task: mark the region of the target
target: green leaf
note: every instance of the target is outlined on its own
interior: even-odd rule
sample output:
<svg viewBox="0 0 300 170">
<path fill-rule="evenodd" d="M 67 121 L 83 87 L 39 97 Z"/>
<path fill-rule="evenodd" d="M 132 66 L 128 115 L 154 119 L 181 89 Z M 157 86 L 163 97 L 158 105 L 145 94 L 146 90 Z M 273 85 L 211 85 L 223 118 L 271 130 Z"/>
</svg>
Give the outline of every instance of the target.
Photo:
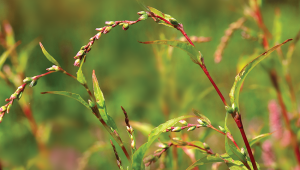
<svg viewBox="0 0 300 170">
<path fill-rule="evenodd" d="M 153 128 L 154 130 L 154 126 L 150 124 L 137 122 L 135 121 L 130 121 L 130 125 L 135 129 L 133 130 L 137 130 L 140 131 L 143 135 L 148 136 L 150 133 Z"/>
<path fill-rule="evenodd" d="M 95 74 L 95 70 L 93 70 L 92 77 L 93 82 L 94 96 L 95 96 L 97 105 L 101 116 L 106 123 L 112 128 L 117 131 L 117 127 L 113 119 L 108 115 L 104 96 L 99 86 L 99 84 L 97 78 Z"/>
<path fill-rule="evenodd" d="M 282 24 L 280 15 L 280 11 L 279 8 L 275 10 L 274 22 L 272 23 L 274 24 L 273 27 L 273 34 L 271 35 L 274 35 L 274 44 L 276 44 L 280 42 L 282 33 Z"/>
<path fill-rule="evenodd" d="M 211 124 L 211 121 L 205 116 L 198 111 L 194 109 L 193 108 L 193 113 L 200 119 L 205 122 L 209 124 Z"/>
<path fill-rule="evenodd" d="M 245 164 L 247 164 L 247 160 L 245 156 L 233 145 L 229 143 L 229 140 L 227 136 L 225 136 L 225 149 L 227 154 L 234 160 L 238 160 Z"/>
<path fill-rule="evenodd" d="M 231 170 L 248 170 L 248 168 L 240 161 L 232 159 L 226 152 L 225 154 L 223 154 L 220 156 L 224 161 L 229 168 Z M 250 163 L 251 165 L 251 162 L 247 162 L 248 164 Z"/>
<path fill-rule="evenodd" d="M 174 28 L 173 27 L 173 25 L 178 25 L 178 23 L 176 19 L 170 15 L 169 14 L 165 14 L 158 10 L 152 7 L 148 6 L 148 9 L 153 13 L 163 18 L 171 23 L 172 25 L 169 24 L 162 20 L 158 18 L 159 19 L 155 21 L 159 24 L 160 24 Z"/>
<path fill-rule="evenodd" d="M 187 116 L 181 116 L 170 120 L 160 125 L 152 130 L 148 138 L 148 141 L 145 143 L 133 154 L 132 159 L 132 168 L 135 170 L 139 170 L 144 169 L 143 166 L 144 166 L 143 161 L 144 156 L 147 150 L 163 131 L 170 127 L 174 125 L 180 120 L 192 117 L 194 117 L 190 115 L 185 115 Z"/>
<path fill-rule="evenodd" d="M 77 79 L 82 85 L 86 85 L 87 83 L 84 75 L 82 71 L 82 67 L 86 56 L 84 56 L 81 61 L 80 67 L 79 68 L 77 72 Z"/>
<path fill-rule="evenodd" d="M 221 157 L 217 154 L 213 155 L 208 155 L 198 160 L 188 167 L 187 170 L 192 170 L 194 168 L 198 166 L 203 165 L 207 163 L 222 162 L 224 161 L 222 160 L 224 159 L 220 158 Z"/>
<path fill-rule="evenodd" d="M 19 41 L 12 46 L 0 56 L 0 70 L 1 70 L 3 65 L 10 54 L 21 42 Z"/>
<path fill-rule="evenodd" d="M 47 92 L 41 92 L 41 94 L 54 94 L 61 95 L 69 97 L 78 101 L 82 104 L 87 108 L 90 110 L 91 110 L 91 109 L 87 102 L 85 102 L 79 94 L 69 92 L 65 91 L 49 91 Z"/>
<path fill-rule="evenodd" d="M 19 58 L 19 66 L 15 69 L 18 71 L 16 72 L 23 73 L 27 66 L 27 65 L 29 58 L 30 57 L 33 50 L 35 48 L 39 41 L 38 42 L 38 38 L 35 39 L 28 44 L 20 51 Z"/>
<path fill-rule="evenodd" d="M 57 61 L 46 51 L 41 42 L 39 42 L 40 48 L 41 46 L 42 51 L 46 57 L 49 61 L 57 66 L 61 67 Z"/>
<path fill-rule="evenodd" d="M 241 86 L 243 83 L 245 79 L 248 74 L 258 63 L 264 59 L 269 55 L 275 50 L 279 47 L 288 42 L 292 40 L 293 39 L 289 39 L 280 44 L 275 46 L 263 53 L 245 66 L 239 73 L 235 78 L 235 81 L 229 95 L 233 109 L 239 113 L 239 94 Z"/>
<path fill-rule="evenodd" d="M 249 141 L 249 143 L 250 147 L 256 143 L 267 137 L 271 135 L 273 133 L 264 133 L 266 134 L 262 134 L 260 135 L 255 137 Z"/>
<path fill-rule="evenodd" d="M 201 52 L 196 50 L 196 48 L 187 42 L 180 41 L 174 40 L 158 40 L 154 41 L 150 41 L 142 42 L 139 43 L 148 44 L 162 44 L 167 45 L 178 48 L 186 52 L 190 57 L 193 62 L 197 64 L 202 64 L 202 56 Z"/>
<path fill-rule="evenodd" d="M 155 14 L 163 18 L 165 18 L 164 14 L 160 11 L 152 7 L 148 6 L 147 7 L 148 9 Z"/>
</svg>

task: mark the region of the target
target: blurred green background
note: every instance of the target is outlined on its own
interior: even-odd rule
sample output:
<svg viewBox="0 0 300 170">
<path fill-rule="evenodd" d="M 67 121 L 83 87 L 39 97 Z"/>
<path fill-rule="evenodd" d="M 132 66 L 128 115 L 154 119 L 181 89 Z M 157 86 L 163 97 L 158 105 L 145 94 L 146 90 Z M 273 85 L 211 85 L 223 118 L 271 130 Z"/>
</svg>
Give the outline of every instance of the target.
<svg viewBox="0 0 300 170">
<path fill-rule="evenodd" d="M 93 46 L 84 66 L 84 73 L 89 83 L 89 87 L 92 88 L 91 80 L 92 70 L 96 70 L 96 74 L 105 97 L 108 111 L 117 123 L 126 147 L 129 148 L 129 139 L 125 130 L 124 116 L 120 107 L 124 107 L 128 113 L 131 121 L 150 124 L 154 127 L 172 118 L 182 115 L 191 114 L 192 108 L 198 110 L 209 118 L 216 127 L 224 124 L 224 107 L 216 92 L 211 87 L 210 83 L 201 69 L 191 61 L 187 55 L 178 49 L 174 49 L 171 60 L 168 58 L 167 47 L 141 44 L 137 41 L 148 41 L 160 39 L 173 39 L 181 37 L 180 31 L 157 24 L 151 18 L 132 26 L 125 32 L 119 27 L 114 28 L 109 34 L 103 35 Z M 32 109 L 33 115 L 38 125 L 44 128 L 41 132 L 44 137 L 49 156 L 45 161 L 44 165 L 35 165 L 40 161 L 38 147 L 27 120 L 16 101 L 9 114 L 5 115 L 3 121 L 0 125 L 0 161 L 4 169 L 22 168 L 39 169 L 77 169 L 79 165 L 78 160 L 83 157 L 88 149 L 96 144 L 95 151 L 88 160 L 86 169 L 117 169 L 112 149 L 108 142 L 111 138 L 94 115 L 76 101 L 66 97 L 40 94 L 45 91 L 68 91 L 80 94 L 87 101 L 88 96 L 83 87 L 72 79 L 60 73 L 55 73 L 40 79 L 37 85 L 33 88 L 29 105 Z M 46 49 L 61 65 L 68 72 L 74 75 L 78 68 L 73 66 L 74 57 L 82 45 L 88 44 L 89 38 L 96 34 L 95 28 L 103 27 L 105 21 L 129 20 L 135 20 L 139 17 L 136 12 L 143 10 L 135 0 L 113 0 L 107 1 L 97 0 L 0 0 L 0 21 L 8 20 L 14 31 L 15 40 L 23 42 L 17 48 L 17 52 L 28 48 L 28 44 L 38 37 L 34 48 L 28 55 L 27 66 L 24 72 L 25 76 L 32 76 L 44 73 L 52 64 L 44 56 L 37 43 L 41 41 Z M 188 35 L 211 37 L 211 41 L 194 45 L 203 53 L 207 68 L 218 86 L 228 101 L 228 95 L 237 73 L 237 64 L 241 57 L 253 54 L 254 49 L 258 49 L 260 53 L 264 52 L 259 42 L 242 39 L 240 30 L 236 31 L 231 38 L 224 52 L 222 61 L 218 64 L 214 63 L 214 54 L 222 36 L 230 24 L 242 16 L 244 7 L 248 1 L 218 0 L 205 1 L 187 0 L 168 0 L 160 1 L 144 1 L 144 3 L 174 17 L 183 24 Z M 261 134 L 269 132 L 269 125 L 268 102 L 272 99 L 276 99 L 276 94 L 272 86 L 265 68 L 279 63 L 278 57 L 274 51 L 273 59 L 266 60 L 249 74 L 240 96 L 240 104 L 248 138 L 254 137 L 253 131 L 257 132 L 262 128 Z M 282 33 L 280 42 L 295 37 L 300 28 L 300 5 L 299 0 L 263 0 L 261 9 L 266 26 L 272 33 L 275 9 L 279 8 L 281 12 Z M 202 129 L 187 133 L 192 140 L 201 140 L 209 144 L 215 152 L 224 153 L 223 136 L 208 129 Z M 298 42 L 290 68 L 296 94 L 299 96 L 299 71 L 298 67 L 300 50 Z M 16 90 L 13 86 L 6 84 L 4 80 L 0 79 L 0 105 L 5 105 L 5 100 Z M 182 152 L 178 150 L 181 154 L 178 164 L 178 169 L 185 169 L 192 163 Z M 288 160 L 288 155 L 293 156 L 292 151 L 284 153 L 284 149 L 278 152 L 283 154 L 280 161 L 288 161 L 286 167 L 295 166 L 295 159 Z M 233 121 L 230 118 L 229 125 L 239 145 L 243 143 Z M 146 142 L 147 137 L 136 129 L 137 147 Z M 255 30 L 259 30 L 253 20 L 249 19 L 244 23 Z M 120 149 L 118 149 L 122 160 L 126 165 L 126 160 Z M 286 104 L 291 111 L 290 99 L 286 97 Z M 282 88 L 288 87 L 281 77 Z M 159 61 L 163 62 L 163 68 L 158 67 Z M 158 146 L 153 146 L 149 153 L 153 152 Z M 281 49 L 286 53 L 288 44 Z M 0 55 L 6 50 L 0 47 Z M 12 65 L 9 61 L 5 63 L 7 67 Z M 259 151 L 256 156 L 260 158 Z M 156 165 L 150 167 L 155 169 Z"/>
</svg>

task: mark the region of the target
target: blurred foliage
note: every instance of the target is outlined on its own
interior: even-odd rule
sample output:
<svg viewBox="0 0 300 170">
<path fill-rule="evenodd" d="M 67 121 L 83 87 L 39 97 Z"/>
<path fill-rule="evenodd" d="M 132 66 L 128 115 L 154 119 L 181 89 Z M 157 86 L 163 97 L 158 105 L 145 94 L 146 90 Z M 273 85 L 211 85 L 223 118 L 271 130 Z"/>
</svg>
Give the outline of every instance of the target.
<svg viewBox="0 0 300 170">
<path fill-rule="evenodd" d="M 140 127 L 143 131 L 136 130 L 136 146 L 139 147 L 148 140 L 145 134 L 149 127 L 155 127 L 174 117 L 190 114 L 193 107 L 209 118 L 213 125 L 223 125 L 225 115 L 224 106 L 201 69 L 191 61 L 183 51 L 164 46 L 139 44 L 138 41 L 151 41 L 161 39 L 177 39 L 181 37 L 180 31 L 159 25 L 149 19 L 143 22 L 133 25 L 125 32 L 120 28 L 116 28 L 108 34 L 103 36 L 94 44 L 93 49 L 87 56 L 87 60 L 83 69 L 89 87 L 92 88 L 92 69 L 96 71 L 100 87 L 104 94 L 108 111 L 117 123 L 122 138 L 128 149 L 131 141 L 126 134 L 125 128 L 124 115 L 120 107 L 122 105 L 128 113 L 130 120 L 134 121 L 136 126 L 145 123 L 146 127 Z M 46 91 L 68 91 L 80 94 L 84 99 L 89 98 L 84 88 L 69 77 L 57 72 L 41 79 L 33 89 L 26 89 L 28 97 L 22 99 L 12 107 L 10 113 L 6 114 L 0 126 L 0 162 L 4 169 L 76 169 L 85 165 L 87 169 L 117 169 L 114 154 L 109 143 L 110 136 L 90 111 L 76 101 L 69 98 L 39 93 Z M 1 32 L 4 32 L 4 21 L 10 23 L 14 32 L 14 40 L 23 42 L 16 48 L 16 54 L 19 58 L 19 68 L 14 68 L 13 60 L 8 60 L 3 67 L 26 76 L 32 76 L 44 73 L 52 64 L 43 55 L 42 50 L 38 47 L 37 38 L 41 41 L 49 53 L 61 64 L 62 68 L 75 75 L 77 68 L 73 67 L 74 57 L 82 45 L 86 44 L 91 36 L 96 34 L 95 28 L 104 26 L 104 21 L 125 20 L 134 20 L 138 18 L 137 12 L 143 10 L 136 1 L 56 0 L 26 0 L 0 0 L 0 10 Z M 199 1 L 167 0 L 163 1 L 145 1 L 145 3 L 175 17 L 184 27 L 189 36 L 197 36 L 212 37 L 210 42 L 195 44 L 202 53 L 208 70 L 228 102 L 228 95 L 241 62 L 245 62 L 245 57 L 264 52 L 259 43 L 243 39 L 239 30 L 234 33 L 225 49 L 222 61 L 216 65 L 214 61 L 214 54 L 222 36 L 229 25 L 241 17 L 246 1 L 221 0 Z M 250 73 L 244 84 L 240 96 L 240 107 L 248 139 L 262 133 L 270 133 L 268 103 L 272 99 L 276 99 L 276 94 L 265 67 L 281 65 L 275 52 L 270 59 L 265 61 Z M 280 42 L 295 37 L 300 28 L 300 2 L 296 0 L 262 0 L 261 10 L 267 29 L 272 30 L 274 23 L 275 9 L 279 7 L 281 15 L 280 20 L 282 25 Z M 208 129 L 198 129 L 187 133 L 191 139 L 208 143 L 215 152 L 224 152 L 224 137 Z M 299 68 L 300 42 L 295 47 L 292 62 L 289 67 L 298 102 L 299 100 Z M 178 163 L 172 162 L 174 150 L 172 147 L 165 160 L 168 167 L 186 169 L 192 162 L 181 149 L 177 149 Z M 22 111 L 24 104 L 30 106 L 42 140 L 47 157 L 39 152 L 41 147 L 32 132 L 32 124 L 27 120 Z M 293 153 L 290 148 L 276 149 L 277 159 L 282 169 L 288 169 L 296 165 Z M 0 106 L 17 89 L 11 84 L 7 84 L 5 80 L 0 79 Z M 229 120 L 228 125 L 238 144 L 244 145 L 233 121 Z M 293 112 L 288 91 L 283 89 L 283 95 L 288 111 Z M 248 20 L 244 23 L 249 27 L 259 30 L 253 21 Z M 120 156 L 125 165 L 128 163 L 121 149 L 117 147 Z M 281 88 L 287 89 L 283 75 L 279 79 Z M 261 147 L 254 147 L 256 157 L 260 158 Z M 197 160 L 202 157 L 203 153 L 196 153 Z M 0 47 L 0 55 L 8 49 Z M 288 46 L 283 46 L 282 51 L 286 53 Z M 152 153 L 157 146 L 153 146 L 148 153 Z M 154 164 L 150 167 L 154 169 L 159 165 Z M 211 165 L 202 168 L 210 169 Z M 261 158 L 256 161 L 262 163 Z"/>
</svg>

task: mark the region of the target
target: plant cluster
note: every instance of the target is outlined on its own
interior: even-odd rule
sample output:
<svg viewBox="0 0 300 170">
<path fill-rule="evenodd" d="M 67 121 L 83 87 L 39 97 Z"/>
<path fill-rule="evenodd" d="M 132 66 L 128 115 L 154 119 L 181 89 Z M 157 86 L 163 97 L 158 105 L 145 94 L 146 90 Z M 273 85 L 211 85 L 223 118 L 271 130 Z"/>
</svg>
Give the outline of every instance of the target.
<svg viewBox="0 0 300 170">
<path fill-rule="evenodd" d="M 277 93 L 278 101 L 285 121 L 285 125 L 290 135 L 291 141 L 289 145 L 293 148 L 294 154 L 293 158 L 300 164 L 300 155 L 299 146 L 296 134 L 294 120 L 299 118 L 295 94 L 291 81 L 291 77 L 289 71 L 289 66 L 295 46 L 300 36 L 300 31 L 293 41 L 289 39 L 279 44 L 280 35 L 276 34 L 274 40 L 274 46 L 270 48 L 270 37 L 272 36 L 264 24 L 260 10 L 260 6 L 257 0 L 249 0 L 249 4 L 244 10 L 244 16 L 230 25 L 220 43 L 215 53 L 215 62 L 218 63 L 222 61 L 222 54 L 232 35 L 237 30 L 242 30 L 242 35 L 245 39 L 249 39 L 261 42 L 264 52 L 249 58 L 247 63 L 239 70 L 229 94 L 231 102 L 227 102 L 216 83 L 210 75 L 205 63 L 202 53 L 195 48 L 193 42 L 204 42 L 209 41 L 209 38 L 193 36 L 189 37 L 184 30 L 183 24 L 179 22 L 169 14 L 165 14 L 152 7 L 148 7 L 143 11 L 138 12 L 139 18 L 134 21 L 108 21 L 104 23 L 107 25 L 100 28 L 96 28 L 97 34 L 90 38 L 88 43 L 80 48 L 74 59 L 75 59 L 74 66 L 80 67 L 75 76 L 65 70 L 46 50 L 40 42 L 40 46 L 46 58 L 54 65 L 46 70 L 48 72 L 31 77 L 24 77 L 22 74 L 24 68 L 12 74 L 15 76 L 19 74 L 18 78 L 23 80 L 23 84 L 19 85 L 20 81 L 12 82 L 17 90 L 9 97 L 4 101 L 8 102 L 0 108 L 0 122 L 5 121 L 5 117 L 16 100 L 19 100 L 23 95 L 27 86 L 32 87 L 36 86 L 40 78 L 53 73 L 62 73 L 74 79 L 85 88 L 89 96 L 89 99 L 84 99 L 78 94 L 65 91 L 54 91 L 42 92 L 42 94 L 56 94 L 66 96 L 74 99 L 81 103 L 92 113 L 93 113 L 113 139 L 119 145 L 117 146 L 110 140 L 116 159 L 117 165 L 119 169 L 132 169 L 136 170 L 143 169 L 160 160 L 162 165 L 161 168 L 164 168 L 164 157 L 170 148 L 181 148 L 193 162 L 187 169 L 198 169 L 198 166 L 208 163 L 212 163 L 215 170 L 221 163 L 225 163 L 229 169 L 250 169 L 257 170 L 264 166 L 270 166 L 267 168 L 274 168 L 272 164 L 267 163 L 259 165 L 256 160 L 251 147 L 258 143 L 263 139 L 271 135 L 272 133 L 261 134 L 250 140 L 247 139 L 242 119 L 242 110 L 239 105 L 239 95 L 245 78 L 254 67 L 276 50 L 282 65 L 284 71 L 286 82 L 288 83 L 290 95 L 293 102 L 293 118 L 289 117 L 281 92 L 278 81 L 278 75 L 275 69 L 271 67 L 266 69 L 270 77 L 270 79 Z M 130 122 L 129 117 L 125 109 L 121 107 L 125 117 L 125 124 L 130 140 L 130 151 L 125 147 L 124 143 L 119 134 L 120 133 L 114 120 L 108 113 L 103 93 L 101 90 L 94 70 L 92 74 L 93 90 L 88 87 L 88 83 L 82 70 L 87 59 L 87 55 L 91 50 L 95 42 L 104 34 L 110 33 L 114 27 L 121 26 L 124 31 L 128 30 L 131 26 L 147 19 L 151 19 L 158 23 L 175 29 L 181 32 L 185 39 L 173 40 L 162 40 L 139 42 L 145 44 L 160 44 L 181 49 L 189 55 L 193 63 L 197 64 L 203 71 L 211 83 L 224 105 L 225 119 L 224 124 L 217 129 L 208 118 L 198 111 L 193 110 L 194 115 L 186 115 L 175 118 L 168 121 L 151 130 L 147 142 L 140 146 L 136 146 L 136 137 L 134 132 L 134 128 Z M 187 133 L 200 128 L 209 128 L 220 134 L 224 135 L 225 152 L 221 153 L 215 153 L 211 147 L 207 143 L 199 141 L 190 141 L 182 134 L 182 138 L 174 137 L 173 132 L 180 132 Z M 38 132 L 38 128 L 31 114 L 31 111 L 26 110 L 26 102 L 22 103 L 19 104 L 24 108 L 24 112 L 31 125 L 32 130 L 41 149 L 41 151 L 45 150 L 45 144 L 40 139 Z M 240 132 L 244 142 L 244 146 L 239 146 L 235 141 L 234 137 L 229 129 L 227 125 L 227 120 L 231 115 Z M 158 149 L 152 154 L 146 156 L 147 151 L 162 133 L 172 133 L 167 141 L 161 142 Z M 8 50 L 0 56 L 0 68 L 2 68 L 4 63 L 9 55 L 14 56 L 13 52 L 20 42 L 7 44 Z M 246 26 L 245 21 L 250 20 L 254 21 L 260 29 L 260 31 L 256 31 Z M 0 76 L 9 83 L 14 78 L 6 72 L 1 71 Z M 120 157 L 116 147 L 120 147 L 129 162 L 124 163 Z M 291 41 L 288 52 L 285 56 L 281 50 L 281 46 Z M 198 160 L 194 160 L 194 154 L 191 150 L 201 152 L 204 156 Z M 9 23 L 3 23 L 6 28 L 6 36 L 9 37 Z M 19 67 L 16 57 L 12 57 L 12 63 L 14 63 L 14 67 Z M 198 123 L 187 123 L 195 118 Z M 275 29 L 280 29 L 280 23 L 277 24 Z M 279 22 L 277 17 L 274 22 Z M 82 170 L 85 165 L 82 162 Z M 276 16 L 279 17 L 278 11 Z M 179 126 L 175 126 L 178 122 Z"/>
</svg>

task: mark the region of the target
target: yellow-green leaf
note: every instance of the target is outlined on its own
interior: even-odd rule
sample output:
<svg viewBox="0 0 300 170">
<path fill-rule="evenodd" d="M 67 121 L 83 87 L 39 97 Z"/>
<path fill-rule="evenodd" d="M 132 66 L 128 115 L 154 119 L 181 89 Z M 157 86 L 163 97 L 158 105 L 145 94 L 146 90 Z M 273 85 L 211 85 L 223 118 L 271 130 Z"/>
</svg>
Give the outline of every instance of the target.
<svg viewBox="0 0 300 170">
<path fill-rule="evenodd" d="M 239 94 L 241 86 L 243 83 L 245 79 L 248 74 L 257 64 L 268 56 L 275 50 L 279 47 L 288 42 L 292 40 L 293 39 L 288 39 L 282 43 L 273 47 L 260 55 L 253 60 L 244 67 L 235 78 L 235 81 L 229 95 L 231 100 L 232 108 L 239 113 Z"/>
</svg>

